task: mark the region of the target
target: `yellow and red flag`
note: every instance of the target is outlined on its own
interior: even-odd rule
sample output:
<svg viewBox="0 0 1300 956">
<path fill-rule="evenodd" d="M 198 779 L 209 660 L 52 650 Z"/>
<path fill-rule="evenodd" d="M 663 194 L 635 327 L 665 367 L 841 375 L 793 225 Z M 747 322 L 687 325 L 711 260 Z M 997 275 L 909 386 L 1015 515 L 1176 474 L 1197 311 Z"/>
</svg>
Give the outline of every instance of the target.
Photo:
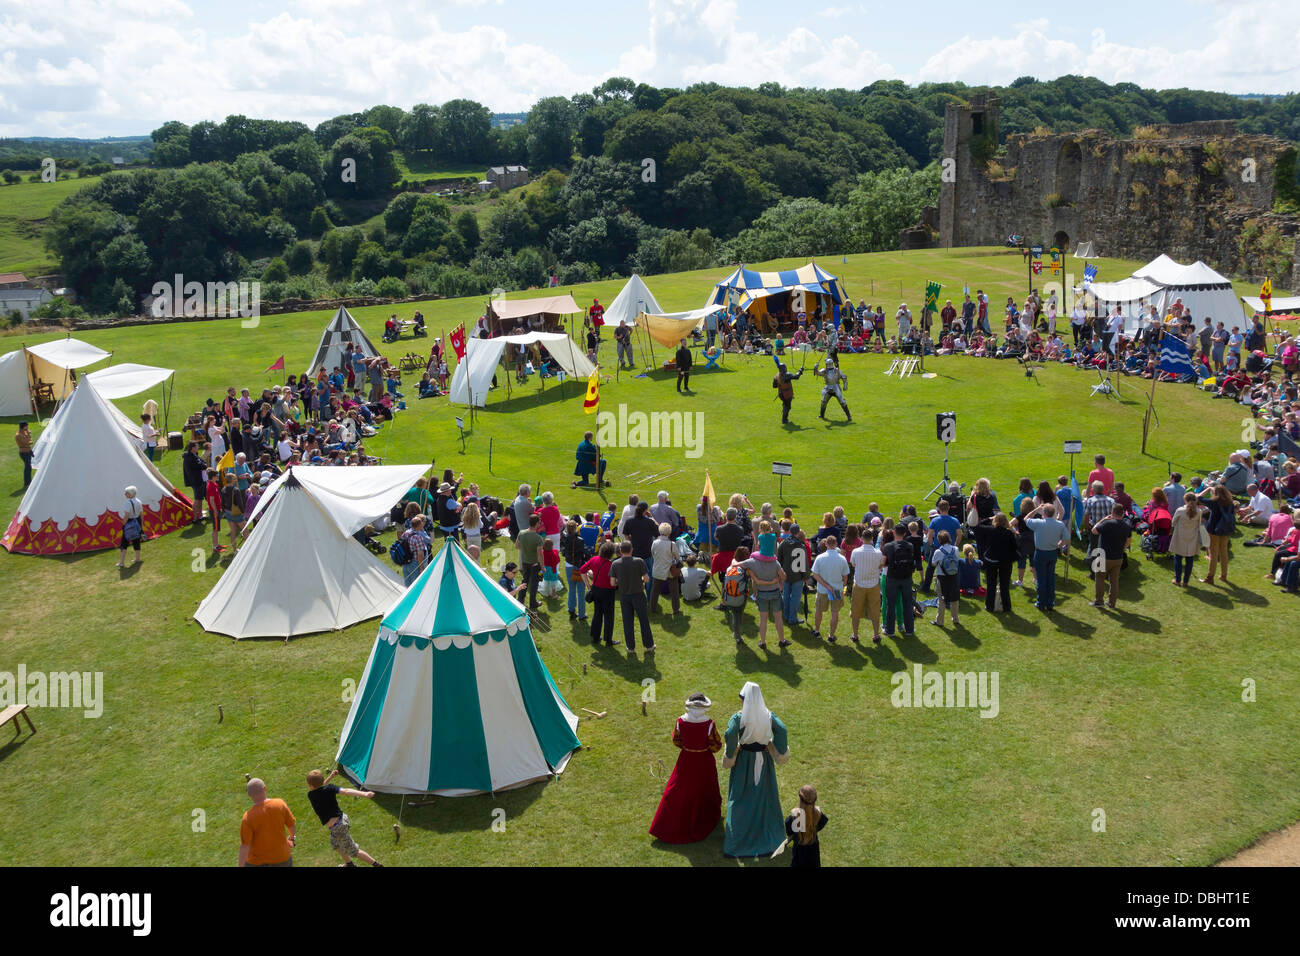
<svg viewBox="0 0 1300 956">
<path fill-rule="evenodd" d="M 1265 309 L 1268 310 L 1270 306 L 1272 296 L 1271 293 L 1271 278 L 1266 278 L 1262 283 L 1259 295 L 1265 306 Z"/>
<path fill-rule="evenodd" d="M 586 395 L 584 401 L 584 412 L 588 414 L 593 414 L 598 411 L 599 401 L 599 369 L 597 367 L 588 379 Z"/>
</svg>

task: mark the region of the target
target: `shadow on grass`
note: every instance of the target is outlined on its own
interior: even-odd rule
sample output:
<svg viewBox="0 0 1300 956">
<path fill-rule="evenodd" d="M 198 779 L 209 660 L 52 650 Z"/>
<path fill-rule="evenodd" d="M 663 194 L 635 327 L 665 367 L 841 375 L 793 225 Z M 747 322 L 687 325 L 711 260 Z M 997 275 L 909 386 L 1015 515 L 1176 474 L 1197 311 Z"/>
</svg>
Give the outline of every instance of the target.
<svg viewBox="0 0 1300 956">
<path fill-rule="evenodd" d="M 498 809 L 504 811 L 505 834 L 509 834 L 509 824 L 524 815 L 531 805 L 541 798 L 544 788 L 563 787 L 563 776 L 512 790 L 474 796 L 452 797 L 419 795 L 377 794 L 373 800 L 390 818 L 388 832 L 392 833 L 392 824 L 400 823 L 402 831 L 415 830 L 438 832 L 467 832 L 492 829 L 493 823 L 501 819 Z M 377 834 L 370 844 L 370 851 L 382 860 L 382 851 L 393 846 Z M 581 749 L 575 752 L 575 760 L 582 754 Z"/>
<path fill-rule="evenodd" d="M 737 861 L 724 857 L 723 852 L 725 829 L 724 821 L 720 821 L 712 833 L 702 841 L 688 844 L 669 844 L 654 838 L 650 845 L 652 849 L 659 852 L 678 856 L 693 866 L 716 866 L 720 863 L 738 865 Z"/>
<path fill-rule="evenodd" d="M 1092 624 L 1059 610 L 1049 611 L 1049 618 L 1057 630 L 1065 634 L 1087 640 L 1091 639 L 1095 629 Z"/>
<path fill-rule="evenodd" d="M 894 640 L 898 652 L 907 660 L 915 663 L 928 664 L 936 663 L 939 659 L 938 655 L 916 634 L 910 636 L 897 632 L 894 638 L 886 637 L 886 640 Z M 924 624 L 924 619 L 918 616 L 916 623 Z"/>
<path fill-rule="evenodd" d="M 766 649 L 758 648 L 756 644 L 752 645 L 747 641 L 736 647 L 735 664 L 738 671 L 744 675 L 759 674 L 770 675 L 783 681 L 791 687 L 797 687 L 803 682 L 799 672 L 802 668 L 793 655 L 789 653 L 790 649 L 777 647 L 774 633 L 768 635 L 771 640 Z"/>
<path fill-rule="evenodd" d="M 966 626 L 959 623 L 953 623 L 950 630 L 946 632 L 950 641 L 956 646 L 968 650 L 976 650 L 983 644 Z"/>
<path fill-rule="evenodd" d="M 1041 633 L 1041 627 L 1028 617 L 1024 617 L 1014 610 L 1002 612 L 999 616 L 1003 630 L 1026 636 L 1033 636 Z M 1035 609 L 1034 613 L 1041 613 Z"/>
<path fill-rule="evenodd" d="M 1161 633 L 1161 623 L 1158 619 L 1139 614 L 1125 609 L 1123 603 L 1115 609 L 1106 608 L 1102 609 L 1103 613 L 1110 613 L 1115 615 L 1125 629 L 1146 633 Z"/>
<path fill-rule="evenodd" d="M 3 745 L 0 745 L 0 762 L 3 762 L 10 754 L 14 753 L 29 740 L 36 735 L 30 732 L 25 733 L 21 733 L 17 736 L 6 740 Z"/>
</svg>

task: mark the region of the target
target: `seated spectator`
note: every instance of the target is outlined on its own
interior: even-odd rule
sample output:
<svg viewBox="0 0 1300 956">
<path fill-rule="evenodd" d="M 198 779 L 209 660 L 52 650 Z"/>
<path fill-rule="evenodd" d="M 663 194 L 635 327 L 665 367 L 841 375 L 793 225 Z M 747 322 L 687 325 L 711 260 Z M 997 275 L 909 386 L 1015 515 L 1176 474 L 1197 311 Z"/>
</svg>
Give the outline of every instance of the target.
<svg viewBox="0 0 1300 956">
<path fill-rule="evenodd" d="M 1267 527 L 1275 512 L 1272 500 L 1260 491 L 1259 485 L 1252 481 L 1246 489 L 1250 499 L 1247 504 L 1237 509 L 1238 520 L 1244 524 Z"/>
</svg>

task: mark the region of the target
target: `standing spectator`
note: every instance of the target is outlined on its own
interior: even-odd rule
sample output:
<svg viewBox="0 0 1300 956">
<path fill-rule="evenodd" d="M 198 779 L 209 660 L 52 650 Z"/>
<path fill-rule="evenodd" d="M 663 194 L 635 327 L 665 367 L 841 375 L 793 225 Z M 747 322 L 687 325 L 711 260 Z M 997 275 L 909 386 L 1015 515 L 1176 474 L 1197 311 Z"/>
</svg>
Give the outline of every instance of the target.
<svg viewBox="0 0 1300 956">
<path fill-rule="evenodd" d="M 930 622 L 935 625 L 943 627 L 945 610 L 951 609 L 954 627 L 959 625 L 959 603 L 960 593 L 958 575 L 960 564 L 960 556 L 947 531 L 940 531 L 937 536 L 936 545 L 930 556 L 930 567 L 938 569 L 939 594 L 936 618 Z"/>
<path fill-rule="evenodd" d="M 223 513 L 220 478 L 218 470 L 214 468 L 206 469 L 207 480 L 204 495 L 208 510 L 208 514 L 212 521 L 212 540 L 214 554 L 225 550 L 225 546 L 221 545 L 219 540 L 220 524 Z"/>
<path fill-rule="evenodd" d="M 531 494 L 531 487 L 528 483 L 519 486 L 517 496 L 511 504 L 512 517 L 512 532 L 515 537 L 529 527 L 529 516 L 535 511 Z"/>
<path fill-rule="evenodd" d="M 408 588 L 416 579 L 427 561 L 431 545 L 431 540 L 425 528 L 425 516 L 416 513 L 410 520 L 410 527 L 399 536 L 404 543 L 410 560 L 402 565 L 404 584 Z"/>
<path fill-rule="evenodd" d="M 146 456 L 152 463 L 155 459 L 157 447 L 158 433 L 152 422 L 152 416 L 148 414 L 141 414 L 141 432 L 145 447 Z"/>
<path fill-rule="evenodd" d="M 813 635 L 820 638 L 820 628 L 823 614 L 828 605 L 830 609 L 830 620 L 828 642 L 834 644 L 837 640 L 836 631 L 843 602 L 843 593 L 850 566 L 839 549 L 837 538 L 832 534 L 825 539 L 825 550 L 813 561 L 812 576 L 817 585 Z"/>
<path fill-rule="evenodd" d="M 1235 529 L 1235 503 L 1231 493 L 1224 484 L 1214 486 L 1206 492 L 1211 497 L 1205 503 L 1208 514 L 1207 529 L 1209 536 L 1209 563 L 1206 577 L 1201 579 L 1201 583 L 1212 584 L 1216 567 L 1220 570 L 1220 580 L 1224 583 L 1228 583 L 1227 572 L 1229 557 L 1228 545 L 1230 536 Z"/>
<path fill-rule="evenodd" d="M 564 524 L 562 512 L 555 503 L 552 493 L 548 491 L 543 493 L 541 497 L 542 506 L 537 512 L 540 518 L 541 525 L 540 530 L 543 535 L 552 541 L 554 546 L 559 547 Z"/>
<path fill-rule="evenodd" d="M 586 622 L 586 585 L 581 569 L 586 563 L 589 557 L 588 547 L 579 529 L 579 522 L 569 519 L 561 536 L 560 551 L 565 563 L 565 576 L 569 583 L 568 612 L 570 617 Z"/>
<path fill-rule="evenodd" d="M 1090 535 L 1089 542 L 1089 550 L 1090 554 L 1097 546 L 1096 534 L 1092 531 L 1094 525 L 1108 517 L 1116 504 L 1115 500 L 1105 493 L 1105 485 L 1100 481 L 1095 481 L 1090 484 L 1091 495 L 1082 502 L 1082 523 L 1083 531 Z"/>
<path fill-rule="evenodd" d="M 1040 610 L 1049 611 L 1055 608 L 1055 569 L 1058 556 L 1069 548 L 1069 532 L 1067 526 L 1056 518 L 1056 504 L 1044 503 L 1037 507 L 1024 518 L 1024 523 L 1032 532 L 1034 547 L 1034 562 L 1036 585 L 1036 607 Z"/>
<path fill-rule="evenodd" d="M 628 325 L 620 323 L 615 330 L 616 354 L 620 367 L 624 367 L 625 361 L 627 369 L 632 369 L 634 364 L 630 329 Z"/>
<path fill-rule="evenodd" d="M 473 560 L 478 561 L 481 555 L 483 523 L 482 513 L 479 504 L 475 501 L 470 501 L 462 508 L 462 528 L 464 532 L 467 552 Z"/>
<path fill-rule="evenodd" d="M 623 526 L 622 534 L 631 545 L 633 554 L 645 564 L 647 571 L 647 579 L 645 591 L 646 600 L 649 600 L 653 584 L 654 556 L 652 552 L 652 546 L 659 533 L 659 526 L 649 515 L 649 507 L 646 502 L 638 501 L 633 515 Z"/>
<path fill-rule="evenodd" d="M 622 642 L 613 639 L 615 585 L 610 576 L 615 547 L 611 542 L 605 542 L 600 546 L 598 554 L 587 561 L 581 568 L 584 584 L 589 590 L 593 610 L 591 624 L 591 643 L 598 646 L 602 638 L 608 648 Z"/>
<path fill-rule="evenodd" d="M 25 489 L 30 486 L 32 474 L 32 460 L 34 441 L 27 421 L 23 421 L 19 423 L 15 439 L 19 456 L 23 463 L 24 468 L 23 487 Z"/>
<path fill-rule="evenodd" d="M 947 532 L 949 536 L 949 541 L 955 548 L 960 546 L 961 540 L 961 522 L 951 514 L 951 502 L 946 498 L 940 498 L 936 504 L 937 514 L 931 520 L 928 527 L 927 542 L 932 550 L 937 544 L 937 537 L 940 532 Z M 936 570 L 936 565 L 931 561 L 926 570 L 922 590 L 929 592 Z"/>
<path fill-rule="evenodd" d="M 1179 503 L 1184 501 L 1186 493 L 1188 489 L 1182 484 L 1182 473 L 1174 472 L 1170 474 L 1169 479 L 1163 487 L 1163 490 L 1170 505 L 1174 507 L 1180 507 Z"/>
<path fill-rule="evenodd" d="M 137 497 L 137 490 L 135 486 L 127 486 L 124 490 L 126 504 L 121 512 L 123 523 L 120 544 L 120 555 L 117 567 L 124 568 L 127 545 L 131 544 L 135 553 L 135 565 L 141 562 L 140 550 L 143 533 L 142 521 L 143 515 L 143 508 Z"/>
<path fill-rule="evenodd" d="M 358 858 L 374 867 L 382 867 L 381 863 L 359 848 L 351 836 L 349 818 L 338 806 L 337 795 L 370 799 L 374 799 L 374 792 L 339 787 L 328 782 L 337 774 L 337 770 L 332 770 L 327 778 L 320 770 L 312 770 L 307 776 L 309 801 L 314 811 L 328 831 L 331 849 L 339 853 L 344 861 L 343 866 L 355 866 L 354 860 Z"/>
<path fill-rule="evenodd" d="M 254 805 L 242 815 L 240 831 L 241 842 L 238 860 L 238 866 L 281 867 L 292 867 L 292 850 L 296 842 L 296 820 L 285 801 L 277 798 L 267 798 L 265 782 L 259 778 L 252 778 L 247 785 L 247 792 Z"/>
<path fill-rule="evenodd" d="M 245 519 L 246 493 L 238 488 L 234 473 L 229 471 L 224 474 L 224 479 L 220 494 L 222 509 L 222 517 L 229 524 L 230 544 L 232 552 L 236 549 L 236 538 L 242 529 Z"/>
<path fill-rule="evenodd" d="M 670 505 L 668 492 L 662 490 L 657 493 L 657 500 L 655 505 L 650 506 L 649 511 L 650 517 L 658 524 L 668 523 L 670 527 L 672 536 L 676 535 L 681 525 L 681 519 L 679 513 Z"/>
<path fill-rule="evenodd" d="M 1103 494 L 1111 495 L 1114 484 L 1114 472 L 1105 466 L 1105 455 L 1097 454 L 1094 459 L 1095 467 L 1088 475 L 1088 485 L 1090 486 L 1099 481 L 1103 484 Z"/>
<path fill-rule="evenodd" d="M 783 648 L 792 644 L 784 636 L 781 606 L 782 586 L 784 582 L 784 575 L 774 553 L 770 557 L 761 553 L 752 553 L 740 563 L 752 584 L 752 591 L 755 597 L 759 619 L 760 648 L 766 649 L 766 633 L 769 616 L 775 621 L 778 637 L 778 647 Z"/>
<path fill-rule="evenodd" d="M 873 644 L 881 644 L 880 619 L 881 600 L 880 573 L 884 563 L 884 556 L 875 546 L 872 536 L 867 532 L 862 544 L 851 553 L 852 581 L 851 615 L 852 641 L 859 644 L 859 625 L 864 615 L 870 619 L 873 630 Z"/>
<path fill-rule="evenodd" d="M 892 637 L 895 633 L 896 624 L 900 615 L 904 636 L 914 636 L 914 603 L 912 589 L 912 577 L 916 564 L 916 552 L 911 542 L 907 540 L 904 529 L 897 528 L 894 539 L 886 543 L 881 550 L 885 560 L 885 611 L 884 634 Z"/>
<path fill-rule="evenodd" d="M 206 486 L 204 463 L 198 452 L 198 441 L 190 441 L 182 459 L 183 482 L 192 493 L 193 507 L 191 523 L 198 524 L 202 522 L 202 509 Z"/>
<path fill-rule="evenodd" d="M 665 591 L 671 598 L 673 616 L 680 614 L 680 579 L 681 570 L 676 543 L 672 537 L 673 526 L 669 523 L 665 521 L 659 525 L 659 537 L 652 542 L 652 587 L 649 605 L 650 613 L 657 613 L 660 594 Z"/>
<path fill-rule="evenodd" d="M 1186 491 L 1183 498 L 1184 504 L 1175 511 L 1172 517 L 1169 550 L 1174 556 L 1174 575 L 1173 582 L 1175 586 L 1186 587 L 1190 584 L 1192 569 L 1195 560 L 1202 550 L 1201 537 L 1203 530 L 1203 518 L 1196 495 Z"/>
<path fill-rule="evenodd" d="M 1211 356 L 1216 374 L 1224 370 L 1224 352 L 1229 340 L 1229 333 L 1225 328 L 1223 322 L 1218 322 L 1211 338 L 1212 344 L 1212 351 Z"/>
<path fill-rule="evenodd" d="M 650 629 L 646 593 L 651 580 L 644 561 L 633 554 L 633 544 L 625 540 L 620 547 L 620 557 L 612 563 L 609 575 L 617 588 L 623 625 L 624 639 L 630 654 L 636 651 L 636 637 L 634 630 L 634 616 L 639 623 L 642 643 L 648 654 L 655 650 L 655 644 Z"/>
<path fill-rule="evenodd" d="M 804 622 L 799 618 L 800 600 L 804 587 L 804 583 L 809 576 L 812 562 L 807 542 L 799 525 L 795 524 L 790 527 L 788 536 L 777 547 L 777 559 L 784 575 L 784 581 L 782 587 L 782 608 L 785 627 L 791 627 Z"/>
<path fill-rule="evenodd" d="M 1102 553 L 1094 558 L 1094 569 L 1099 562 L 1104 562 L 1104 571 L 1095 573 L 1095 598 L 1090 606 L 1101 607 L 1103 598 L 1109 592 L 1107 606 L 1112 609 L 1116 607 L 1120 574 L 1127 544 L 1131 534 L 1131 528 L 1124 518 L 1124 506 L 1114 503 L 1111 515 L 1096 523 L 1093 528 Z"/>
<path fill-rule="evenodd" d="M 1006 516 L 1000 512 L 994 516 L 987 534 L 981 559 L 984 565 L 986 580 L 986 610 L 992 613 L 995 609 L 996 596 L 1000 587 L 1002 608 L 1005 613 L 1011 613 L 1011 572 L 1019 554 L 1019 544 Z"/>
<path fill-rule="evenodd" d="M 516 540 L 522 574 L 527 593 L 527 605 L 530 610 L 538 610 L 541 606 L 536 597 L 541 577 L 542 563 L 542 547 L 545 537 L 540 533 L 541 519 L 538 514 L 529 514 L 528 519 L 527 530 L 520 533 Z"/>
</svg>

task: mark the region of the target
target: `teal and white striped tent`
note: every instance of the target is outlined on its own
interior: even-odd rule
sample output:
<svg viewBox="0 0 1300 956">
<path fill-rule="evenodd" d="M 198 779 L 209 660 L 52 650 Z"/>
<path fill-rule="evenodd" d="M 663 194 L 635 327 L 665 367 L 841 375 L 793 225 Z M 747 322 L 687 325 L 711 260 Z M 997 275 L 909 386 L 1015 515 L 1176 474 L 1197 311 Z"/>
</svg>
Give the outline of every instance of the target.
<svg viewBox="0 0 1300 956">
<path fill-rule="evenodd" d="M 576 736 L 577 717 L 571 712 L 535 649 L 525 609 L 511 597 L 454 542 L 449 542 L 381 621 L 380 630 L 341 735 L 337 764 L 352 778 L 369 789 L 393 793 L 431 793 L 455 796 L 502 790 L 524 785 L 560 773 L 580 743 Z"/>
</svg>

